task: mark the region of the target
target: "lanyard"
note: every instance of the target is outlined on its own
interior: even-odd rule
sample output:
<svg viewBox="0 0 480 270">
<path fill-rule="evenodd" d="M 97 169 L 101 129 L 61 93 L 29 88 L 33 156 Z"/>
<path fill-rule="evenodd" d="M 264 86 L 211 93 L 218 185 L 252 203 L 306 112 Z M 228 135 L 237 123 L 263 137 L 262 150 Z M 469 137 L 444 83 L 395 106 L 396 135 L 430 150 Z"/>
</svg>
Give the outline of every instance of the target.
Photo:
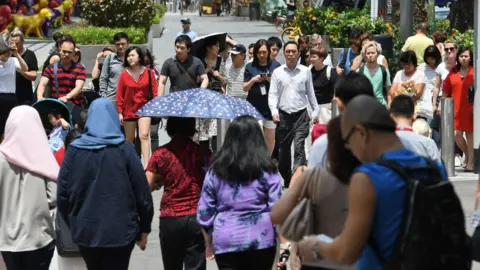
<svg viewBox="0 0 480 270">
<path fill-rule="evenodd" d="M 397 126 L 396 131 L 404 131 L 413 132 L 413 129 L 409 127 L 398 127 Z"/>
</svg>

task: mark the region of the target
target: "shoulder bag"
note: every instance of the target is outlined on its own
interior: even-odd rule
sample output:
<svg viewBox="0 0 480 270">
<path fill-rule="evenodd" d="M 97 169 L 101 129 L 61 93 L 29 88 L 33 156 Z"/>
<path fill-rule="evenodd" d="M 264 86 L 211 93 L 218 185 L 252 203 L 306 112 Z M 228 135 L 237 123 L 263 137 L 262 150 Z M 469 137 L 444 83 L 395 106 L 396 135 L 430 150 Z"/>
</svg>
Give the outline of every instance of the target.
<svg viewBox="0 0 480 270">
<path fill-rule="evenodd" d="M 189 83 L 194 87 L 191 88 L 198 88 L 198 83 L 194 81 L 194 79 L 190 76 L 186 70 L 178 61 L 174 60 L 178 68 L 184 76 L 188 79 Z M 176 90 L 178 90 L 177 88 Z"/>
<path fill-rule="evenodd" d="M 154 76 L 153 72 L 149 69 L 147 67 L 148 75 L 148 81 L 149 97 L 148 99 L 149 101 L 155 98 L 153 93 L 152 80 L 152 75 Z M 155 125 L 159 125 L 158 124 L 163 121 L 162 120 L 161 118 L 151 118 L 151 126 Z"/>
<path fill-rule="evenodd" d="M 310 235 L 315 233 L 315 220 L 316 222 L 315 213 L 316 209 L 315 196 L 319 179 L 317 179 L 322 169 L 318 168 L 308 169 L 306 173 L 308 174 L 301 192 L 299 202 L 285 220 L 279 229 L 280 234 L 289 240 L 296 242 L 302 240 L 304 236 Z M 306 197 L 306 193 L 313 180 L 311 191 L 312 190 L 310 198 Z"/>
<path fill-rule="evenodd" d="M 55 219 L 55 242 L 57 251 L 60 257 L 81 257 L 81 255 L 78 247 L 73 241 L 71 232 L 69 227 L 62 217 L 58 212 Z"/>
</svg>

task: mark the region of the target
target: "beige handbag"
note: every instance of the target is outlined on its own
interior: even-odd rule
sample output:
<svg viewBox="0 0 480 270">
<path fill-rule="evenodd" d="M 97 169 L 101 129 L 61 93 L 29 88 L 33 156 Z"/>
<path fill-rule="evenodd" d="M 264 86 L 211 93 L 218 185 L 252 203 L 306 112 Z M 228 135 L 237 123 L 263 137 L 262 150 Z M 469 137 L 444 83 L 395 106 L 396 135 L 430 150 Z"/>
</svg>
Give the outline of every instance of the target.
<svg viewBox="0 0 480 270">
<path fill-rule="evenodd" d="M 304 236 L 314 234 L 315 230 L 315 200 L 314 195 L 319 181 L 320 173 L 321 169 L 317 168 L 306 170 L 307 175 L 305 183 L 302 189 L 299 202 L 285 220 L 282 225 L 280 225 L 279 231 L 282 236 L 291 241 L 297 242 L 303 239 Z M 311 198 L 306 198 L 306 193 L 309 186 L 313 180 L 312 194 Z"/>
</svg>

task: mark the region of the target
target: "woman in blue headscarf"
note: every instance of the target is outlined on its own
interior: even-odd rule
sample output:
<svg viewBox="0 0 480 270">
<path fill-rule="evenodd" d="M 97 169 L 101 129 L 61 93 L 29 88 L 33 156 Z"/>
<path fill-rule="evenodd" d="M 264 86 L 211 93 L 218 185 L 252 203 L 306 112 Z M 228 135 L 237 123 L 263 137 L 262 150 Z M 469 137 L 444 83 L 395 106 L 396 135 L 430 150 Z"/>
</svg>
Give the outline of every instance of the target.
<svg viewBox="0 0 480 270">
<path fill-rule="evenodd" d="M 153 204 L 150 190 L 143 167 L 136 153 L 133 144 L 126 142 L 120 128 L 120 122 L 115 107 L 108 99 L 99 98 L 92 103 L 88 112 L 84 133 L 70 145 L 66 153 L 58 178 L 57 198 L 58 212 L 71 228 L 73 242 L 78 245 L 88 269 L 105 269 L 128 270 L 129 261 L 135 242 L 143 251 L 146 247 L 147 237 L 151 230 L 151 223 L 153 216 Z"/>
</svg>

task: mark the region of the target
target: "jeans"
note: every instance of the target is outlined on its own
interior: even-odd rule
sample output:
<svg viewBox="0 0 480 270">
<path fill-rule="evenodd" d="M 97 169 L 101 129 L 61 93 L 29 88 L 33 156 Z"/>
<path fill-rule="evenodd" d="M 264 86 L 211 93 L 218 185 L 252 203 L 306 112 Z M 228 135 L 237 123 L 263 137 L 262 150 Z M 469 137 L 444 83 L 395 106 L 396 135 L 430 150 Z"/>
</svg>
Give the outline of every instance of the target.
<svg viewBox="0 0 480 270">
<path fill-rule="evenodd" d="M 79 246 L 80 252 L 87 266 L 88 270 L 128 270 L 131 254 L 134 246 L 134 242 L 128 245 L 123 247 L 105 248 L 94 248 Z"/>
<path fill-rule="evenodd" d="M 52 259 L 55 248 L 55 242 L 53 241 L 44 247 L 36 250 L 31 251 L 19 252 L 2 252 L 2 256 L 6 266 L 8 270 L 48 270 Z"/>
<path fill-rule="evenodd" d="M 294 144 L 294 163 L 293 170 L 302 165 L 306 165 L 305 140 L 309 135 L 310 118 L 306 109 L 289 114 L 281 110 L 279 112 L 280 121 L 276 130 L 276 139 L 279 143 L 279 162 L 278 166 L 281 175 L 284 180 L 285 185 L 288 189 L 292 175 L 291 152 L 292 141 Z"/>
<path fill-rule="evenodd" d="M 264 249 L 244 251 L 240 252 L 234 252 L 219 254 L 215 254 L 215 259 L 219 270 L 242 270 L 246 269 L 265 270 L 271 270 L 275 259 L 276 247 L 273 247 Z"/>
<path fill-rule="evenodd" d="M 203 236 L 200 225 L 196 222 L 196 214 L 179 217 L 160 217 L 160 230 L 159 234 L 163 264 L 164 268 L 170 270 L 206 270 L 205 245 Z"/>
</svg>

